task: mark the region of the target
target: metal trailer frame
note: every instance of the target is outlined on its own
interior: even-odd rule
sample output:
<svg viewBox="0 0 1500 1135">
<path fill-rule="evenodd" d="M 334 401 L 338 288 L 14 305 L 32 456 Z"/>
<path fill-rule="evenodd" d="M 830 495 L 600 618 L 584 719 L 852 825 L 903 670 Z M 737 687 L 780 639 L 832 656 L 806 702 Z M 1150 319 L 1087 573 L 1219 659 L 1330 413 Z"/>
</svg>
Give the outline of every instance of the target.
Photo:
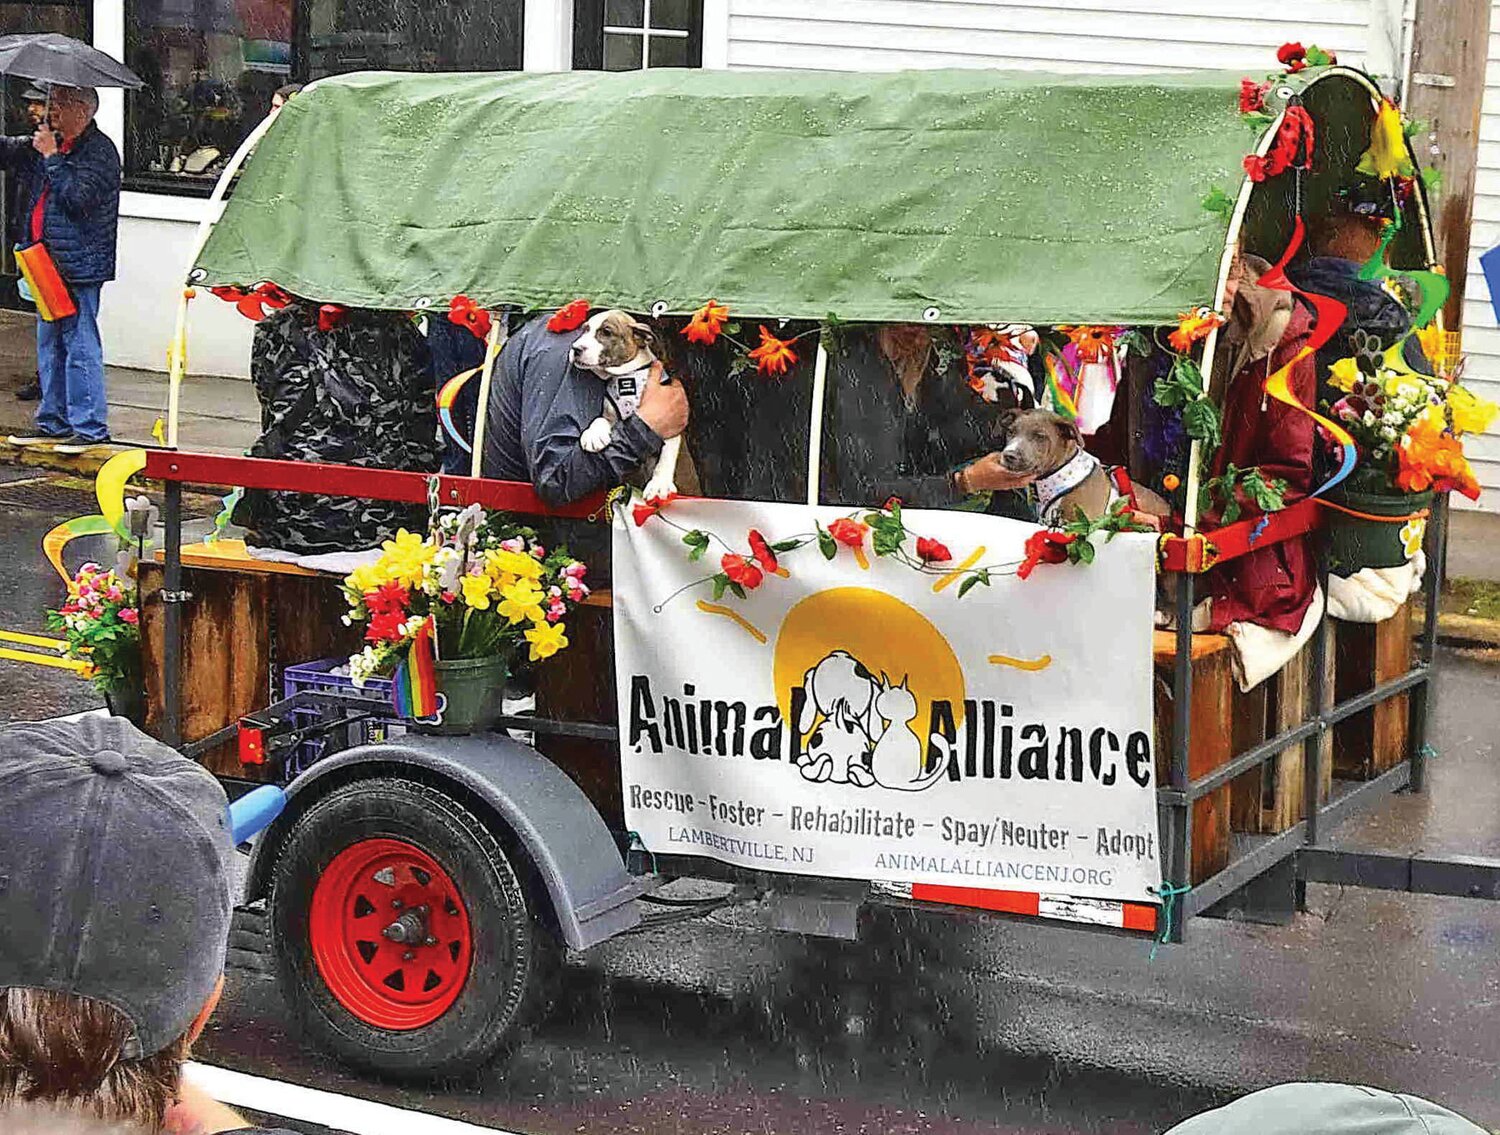
<svg viewBox="0 0 1500 1135">
<path fill-rule="evenodd" d="M 1191 743 L 1191 586 L 1178 588 L 1173 741 L 1167 784 L 1157 786 L 1163 856 L 1164 900 L 1156 937 L 1181 943 L 1187 918 L 1207 913 L 1233 915 L 1260 921 L 1285 922 L 1303 903 L 1306 882 L 1325 882 L 1434 894 L 1500 899 L 1500 861 L 1463 857 L 1402 856 L 1336 849 L 1326 845 L 1326 832 L 1350 815 L 1399 790 L 1423 790 L 1437 638 L 1437 607 L 1447 535 L 1447 504 L 1439 502 L 1426 539 L 1430 566 L 1424 586 L 1426 607 L 1416 663 L 1408 673 L 1318 713 L 1194 780 L 1188 778 L 1188 756 Z M 351 496 L 424 503 L 433 498 L 453 507 L 473 504 L 520 513 L 578 518 L 597 515 L 605 502 L 599 496 L 558 508 L 544 505 L 529 485 L 474 478 L 156 450 L 148 452 L 144 476 L 165 482 L 162 600 L 164 604 L 164 741 L 192 756 L 234 737 L 235 725 L 186 746 L 181 735 L 181 605 L 193 598 L 183 587 L 181 550 L 182 486 L 188 483 Z M 1233 858 L 1223 870 L 1191 887 L 1189 877 L 1193 804 L 1298 742 L 1304 746 L 1305 819 L 1276 836 L 1236 835 Z M 1331 799 L 1320 804 L 1323 735 L 1349 717 L 1410 691 L 1410 752 L 1406 760 L 1372 780 L 1335 788 Z M 618 734 L 614 723 L 547 721 L 526 716 L 505 723 L 539 732 L 612 739 Z M 1310 644 L 1312 705 L 1324 703 L 1323 662 L 1329 647 L 1329 617 L 1325 613 Z M 895 903 L 976 914 L 994 913 L 927 903 Z M 1327 564 L 1320 555 L 1319 577 L 1326 594 Z M 873 890 L 859 901 L 888 902 Z M 707 871 L 706 876 L 739 878 L 734 872 Z"/>
</svg>

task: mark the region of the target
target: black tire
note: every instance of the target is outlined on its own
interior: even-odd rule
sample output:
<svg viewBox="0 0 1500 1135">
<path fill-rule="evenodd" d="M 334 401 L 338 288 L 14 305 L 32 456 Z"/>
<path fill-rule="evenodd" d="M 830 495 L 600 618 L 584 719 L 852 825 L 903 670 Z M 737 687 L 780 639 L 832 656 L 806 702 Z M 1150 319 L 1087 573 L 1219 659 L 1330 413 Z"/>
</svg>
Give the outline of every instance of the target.
<svg viewBox="0 0 1500 1135">
<path fill-rule="evenodd" d="M 386 1076 L 402 1078 L 459 1077 L 493 1060 L 537 1009 L 560 951 L 554 938 L 538 920 L 509 857 L 488 827 L 452 797 L 423 784 L 388 778 L 355 781 L 334 789 L 295 822 L 275 864 L 270 903 L 270 942 L 277 984 L 292 1018 L 314 1042 L 353 1065 Z M 310 934 L 312 898 L 319 881 L 335 857 L 354 845 L 372 839 L 396 839 L 424 851 L 449 875 L 467 911 L 472 953 L 466 979 L 452 1004 L 435 1020 L 420 1027 L 396 1030 L 374 1026 L 357 1016 L 333 994 L 315 962 Z"/>
</svg>

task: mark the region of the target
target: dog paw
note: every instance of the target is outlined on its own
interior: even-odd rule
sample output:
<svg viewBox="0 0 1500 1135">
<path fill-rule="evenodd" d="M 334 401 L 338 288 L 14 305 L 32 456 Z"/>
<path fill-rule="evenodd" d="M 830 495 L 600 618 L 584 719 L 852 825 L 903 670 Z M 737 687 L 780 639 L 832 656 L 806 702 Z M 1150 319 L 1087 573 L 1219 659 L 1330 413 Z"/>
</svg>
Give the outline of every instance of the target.
<svg viewBox="0 0 1500 1135">
<path fill-rule="evenodd" d="M 850 783 L 858 787 L 871 787 L 875 782 L 875 777 L 870 770 L 860 765 L 851 765 L 848 771 L 848 778 Z"/>
<path fill-rule="evenodd" d="M 597 419 L 584 430 L 580 438 L 580 445 L 583 450 L 593 453 L 602 451 L 609 444 L 612 434 L 612 425 L 602 417 Z"/>
<path fill-rule="evenodd" d="M 664 477 L 653 475 L 643 490 L 643 494 L 646 500 L 664 500 L 678 492 L 675 484 L 670 477 Z"/>
<path fill-rule="evenodd" d="M 831 771 L 831 763 L 826 757 L 818 761 L 809 760 L 801 765 L 799 770 L 804 778 L 814 783 L 827 778 Z"/>
</svg>

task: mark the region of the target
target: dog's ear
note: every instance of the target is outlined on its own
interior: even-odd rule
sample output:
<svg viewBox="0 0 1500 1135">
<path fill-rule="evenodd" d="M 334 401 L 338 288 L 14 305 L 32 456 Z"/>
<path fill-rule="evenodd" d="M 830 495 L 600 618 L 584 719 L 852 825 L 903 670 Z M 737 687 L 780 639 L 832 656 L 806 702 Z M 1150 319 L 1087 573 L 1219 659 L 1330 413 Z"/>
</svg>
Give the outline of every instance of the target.
<svg viewBox="0 0 1500 1135">
<path fill-rule="evenodd" d="M 1008 409 L 1000 412 L 995 418 L 994 429 L 996 436 L 1005 437 L 1010 431 L 1022 412 L 1017 409 Z"/>
<path fill-rule="evenodd" d="M 642 322 L 632 319 L 630 325 L 633 332 L 643 347 L 655 354 L 660 355 L 660 340 L 654 329 Z"/>
<path fill-rule="evenodd" d="M 1081 432 L 1075 420 L 1059 417 L 1056 422 L 1061 438 L 1065 441 L 1070 441 L 1082 448 L 1083 442 Z"/>
</svg>

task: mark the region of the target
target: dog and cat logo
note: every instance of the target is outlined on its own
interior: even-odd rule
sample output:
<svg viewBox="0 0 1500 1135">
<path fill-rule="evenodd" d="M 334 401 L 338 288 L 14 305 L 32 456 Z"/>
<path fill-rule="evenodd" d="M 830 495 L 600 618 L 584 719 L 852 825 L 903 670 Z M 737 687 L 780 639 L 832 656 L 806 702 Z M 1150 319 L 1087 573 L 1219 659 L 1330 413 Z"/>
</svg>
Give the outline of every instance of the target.
<svg viewBox="0 0 1500 1135">
<path fill-rule="evenodd" d="M 807 739 L 798 767 L 806 780 L 919 792 L 931 787 L 945 774 L 951 753 L 944 738 L 933 736 L 933 744 L 943 754 L 935 766 L 924 770 L 926 747 L 912 727 L 918 716 L 918 702 L 905 677 L 897 684 L 884 674 L 877 678 L 848 652 L 835 649 L 805 674 L 803 686 L 805 697 L 796 729 Z"/>
</svg>

